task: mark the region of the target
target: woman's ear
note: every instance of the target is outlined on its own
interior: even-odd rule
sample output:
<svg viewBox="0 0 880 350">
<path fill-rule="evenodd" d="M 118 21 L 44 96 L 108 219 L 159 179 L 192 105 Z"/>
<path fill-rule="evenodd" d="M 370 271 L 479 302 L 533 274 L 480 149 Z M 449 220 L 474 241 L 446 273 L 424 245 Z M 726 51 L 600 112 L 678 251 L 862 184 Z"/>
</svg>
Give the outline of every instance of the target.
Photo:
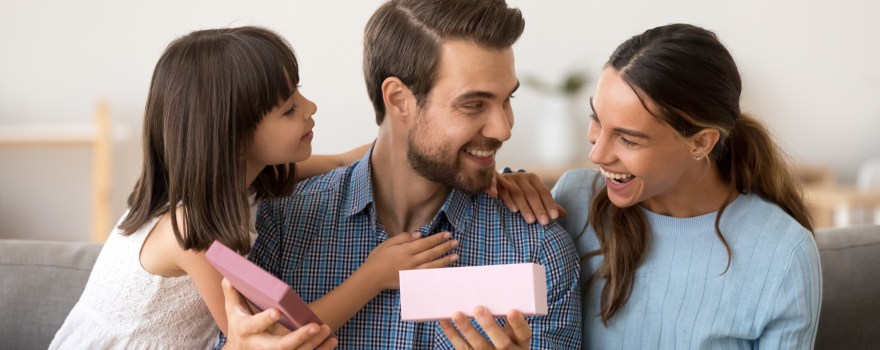
<svg viewBox="0 0 880 350">
<path fill-rule="evenodd" d="M 383 99 L 386 111 L 386 118 L 403 121 L 405 124 L 410 114 L 410 109 L 415 102 L 414 96 L 409 88 L 397 77 L 388 77 L 383 81 L 382 88 Z"/>
<path fill-rule="evenodd" d="M 693 147 L 692 152 L 692 156 L 695 160 L 699 160 L 708 156 L 712 151 L 714 147 L 720 138 L 720 133 L 717 129 L 707 128 L 698 132 L 691 137 Z"/>
</svg>

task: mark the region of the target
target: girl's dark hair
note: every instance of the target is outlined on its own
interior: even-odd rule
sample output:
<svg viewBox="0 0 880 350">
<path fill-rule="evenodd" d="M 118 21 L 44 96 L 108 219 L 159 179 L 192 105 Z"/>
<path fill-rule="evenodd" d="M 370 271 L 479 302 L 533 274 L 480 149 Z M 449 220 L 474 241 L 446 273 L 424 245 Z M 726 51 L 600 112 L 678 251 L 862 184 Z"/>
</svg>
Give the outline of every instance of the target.
<svg viewBox="0 0 880 350">
<path fill-rule="evenodd" d="M 250 250 L 249 230 L 250 224 L 248 190 L 245 183 L 245 159 L 256 127 L 264 115 L 293 94 L 299 82 L 297 59 L 290 46 L 280 35 L 257 26 L 196 31 L 175 40 L 167 47 L 155 67 L 145 109 L 143 139 L 143 170 L 128 200 L 129 212 L 120 225 L 121 232 L 132 234 L 151 219 L 168 212 L 177 241 L 184 249 L 205 250 L 215 239 L 242 254 Z M 268 166 L 259 173 L 252 186 L 257 198 L 288 195 L 294 187 L 294 164 Z M 183 216 L 181 223 L 174 209 L 179 205 Z"/>
<path fill-rule="evenodd" d="M 723 180 L 739 193 L 754 193 L 778 205 L 804 227 L 812 232 L 812 223 L 803 201 L 800 188 L 782 153 L 762 123 L 740 111 L 741 79 L 736 65 L 732 57 L 713 32 L 689 24 L 672 24 L 651 29 L 629 39 L 619 46 L 610 57 L 607 66 L 617 70 L 643 101 L 652 100 L 661 110 L 654 116 L 674 129 L 683 137 L 688 137 L 703 129 L 709 128 L 719 130 L 721 137 L 709 155 Z M 606 280 L 601 296 L 601 318 L 605 324 L 627 301 L 632 291 L 636 270 L 647 253 L 650 240 L 649 225 L 638 207 L 619 208 L 612 204 L 604 186 L 597 190 L 589 214 L 589 220 L 600 242 L 599 250 L 585 254 L 584 258 L 597 255 L 605 255 L 603 261 L 587 285 L 601 278 Z M 718 225 L 727 203 L 719 209 L 715 222 L 715 232 L 727 250 L 729 266 L 732 253 Z"/>
</svg>

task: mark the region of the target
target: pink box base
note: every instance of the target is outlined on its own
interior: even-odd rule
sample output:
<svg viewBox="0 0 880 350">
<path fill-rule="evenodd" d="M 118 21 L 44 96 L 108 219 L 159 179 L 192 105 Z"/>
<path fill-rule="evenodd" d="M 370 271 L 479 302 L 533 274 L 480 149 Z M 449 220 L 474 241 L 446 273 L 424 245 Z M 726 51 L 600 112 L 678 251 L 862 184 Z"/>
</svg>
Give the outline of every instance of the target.
<svg viewBox="0 0 880 350">
<path fill-rule="evenodd" d="M 405 321 L 431 321 L 450 318 L 454 313 L 459 311 L 472 318 L 476 306 L 484 306 L 495 316 L 504 316 L 514 308 L 526 315 L 547 315 L 546 279 L 545 270 L 542 265 L 531 263 L 516 264 L 448 268 L 400 271 L 401 319 Z"/>
</svg>

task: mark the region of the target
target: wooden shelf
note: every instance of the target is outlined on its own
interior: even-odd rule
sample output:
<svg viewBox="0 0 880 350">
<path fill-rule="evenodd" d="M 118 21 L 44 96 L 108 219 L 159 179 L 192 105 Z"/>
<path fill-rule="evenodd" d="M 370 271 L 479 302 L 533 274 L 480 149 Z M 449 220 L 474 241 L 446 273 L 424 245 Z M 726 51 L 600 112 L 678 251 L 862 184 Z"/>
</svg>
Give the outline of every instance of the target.
<svg viewBox="0 0 880 350">
<path fill-rule="evenodd" d="M 104 243 L 110 231 L 109 223 L 110 218 L 109 201 L 110 203 L 111 140 L 108 109 L 106 103 L 100 101 L 97 105 L 94 125 L 42 125 L 0 126 L 0 147 L 89 147 L 92 154 L 92 167 L 91 172 L 92 192 L 91 196 L 92 206 L 92 225 L 91 240 Z"/>
</svg>

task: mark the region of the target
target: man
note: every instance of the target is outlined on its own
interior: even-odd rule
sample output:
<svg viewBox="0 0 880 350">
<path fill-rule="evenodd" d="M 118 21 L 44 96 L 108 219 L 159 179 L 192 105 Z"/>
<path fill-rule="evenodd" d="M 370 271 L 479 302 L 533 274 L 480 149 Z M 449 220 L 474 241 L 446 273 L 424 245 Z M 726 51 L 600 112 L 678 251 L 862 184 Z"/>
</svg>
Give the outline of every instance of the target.
<svg viewBox="0 0 880 350">
<path fill-rule="evenodd" d="M 570 349 L 580 348 L 581 326 L 578 259 L 568 234 L 555 223 L 544 226 L 526 223 L 519 215 L 509 211 L 500 201 L 481 192 L 490 184 L 495 173 L 494 154 L 511 135 L 513 120 L 510 98 L 519 85 L 514 68 L 512 45 L 520 36 L 525 24 L 518 9 L 510 9 L 503 0 L 392 0 L 378 9 L 367 25 L 365 35 L 364 68 L 367 87 L 380 130 L 372 150 L 355 164 L 302 182 L 291 197 L 261 204 L 257 217 L 259 237 L 249 258 L 289 284 L 308 302 L 316 300 L 347 279 L 379 244 L 405 232 L 420 232 L 424 237 L 447 231 L 459 244 L 451 251 L 459 256 L 452 266 L 469 266 L 535 262 L 547 269 L 549 315 L 529 318 L 528 322 L 533 332 L 518 344 L 537 348 Z M 341 348 L 364 349 L 452 348 L 437 322 L 401 322 L 399 289 L 383 290 L 336 333 Z"/>
</svg>

